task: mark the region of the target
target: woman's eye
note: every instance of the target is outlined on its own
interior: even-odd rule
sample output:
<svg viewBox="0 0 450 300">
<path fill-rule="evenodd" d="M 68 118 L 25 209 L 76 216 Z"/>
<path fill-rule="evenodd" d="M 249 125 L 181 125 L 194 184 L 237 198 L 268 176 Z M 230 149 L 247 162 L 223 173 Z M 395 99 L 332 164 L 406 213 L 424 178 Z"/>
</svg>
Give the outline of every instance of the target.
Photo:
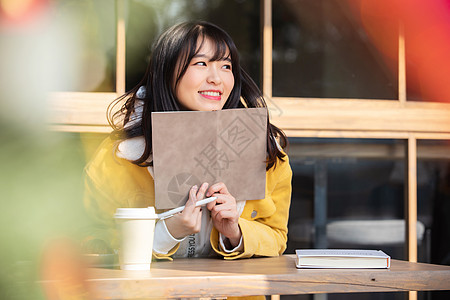
<svg viewBox="0 0 450 300">
<path fill-rule="evenodd" d="M 232 68 L 230 64 L 227 64 L 222 67 L 222 68 L 226 69 L 231 70 Z"/>
<path fill-rule="evenodd" d="M 194 65 L 205 66 L 206 66 L 206 63 L 201 61 L 199 62 L 194 63 Z"/>
</svg>

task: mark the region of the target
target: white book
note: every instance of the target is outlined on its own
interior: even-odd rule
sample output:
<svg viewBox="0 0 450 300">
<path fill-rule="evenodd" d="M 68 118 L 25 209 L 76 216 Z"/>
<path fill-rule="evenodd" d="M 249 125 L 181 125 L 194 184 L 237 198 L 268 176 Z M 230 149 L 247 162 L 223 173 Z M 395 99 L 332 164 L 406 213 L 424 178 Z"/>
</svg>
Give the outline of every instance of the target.
<svg viewBox="0 0 450 300">
<path fill-rule="evenodd" d="M 296 264 L 297 268 L 390 268 L 390 264 L 391 258 L 387 254 L 380 250 L 365 250 L 343 249 L 302 249 L 300 250 L 296 250 Z"/>
</svg>

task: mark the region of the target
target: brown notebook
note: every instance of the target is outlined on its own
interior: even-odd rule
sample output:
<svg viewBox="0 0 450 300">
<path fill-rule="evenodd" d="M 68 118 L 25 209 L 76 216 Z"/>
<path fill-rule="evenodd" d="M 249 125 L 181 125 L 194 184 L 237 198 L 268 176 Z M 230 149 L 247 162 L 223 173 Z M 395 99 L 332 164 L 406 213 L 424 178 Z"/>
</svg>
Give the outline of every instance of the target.
<svg viewBox="0 0 450 300">
<path fill-rule="evenodd" d="M 247 108 L 205 112 L 198 111 L 176 112 L 160 112 L 152 113 L 152 135 L 156 206 L 159 210 L 185 205 L 189 190 L 194 185 L 200 186 L 202 182 L 207 182 L 211 185 L 218 182 L 224 182 L 232 195 L 238 200 L 252 200 L 265 198 L 265 187 L 267 112 L 266 108 Z"/>
</svg>

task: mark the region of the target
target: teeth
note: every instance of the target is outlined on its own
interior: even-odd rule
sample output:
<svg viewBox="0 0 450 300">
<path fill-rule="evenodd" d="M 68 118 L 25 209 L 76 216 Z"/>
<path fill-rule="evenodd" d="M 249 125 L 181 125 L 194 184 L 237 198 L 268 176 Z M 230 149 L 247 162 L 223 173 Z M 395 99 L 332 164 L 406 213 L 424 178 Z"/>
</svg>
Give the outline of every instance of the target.
<svg viewBox="0 0 450 300">
<path fill-rule="evenodd" d="M 205 92 L 199 92 L 202 94 L 209 96 L 220 96 L 220 93 L 218 92 L 207 91 Z"/>
</svg>

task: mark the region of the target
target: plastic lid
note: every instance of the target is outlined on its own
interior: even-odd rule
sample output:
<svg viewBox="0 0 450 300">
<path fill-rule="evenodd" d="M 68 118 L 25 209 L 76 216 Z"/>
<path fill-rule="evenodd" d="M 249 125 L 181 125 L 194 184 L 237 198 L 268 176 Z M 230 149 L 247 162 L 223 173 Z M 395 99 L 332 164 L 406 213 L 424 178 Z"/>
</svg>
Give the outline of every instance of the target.
<svg viewBox="0 0 450 300">
<path fill-rule="evenodd" d="M 116 212 L 114 216 L 115 218 L 120 219 L 156 219 L 158 218 L 154 207 L 148 207 L 146 208 L 117 208 Z"/>
</svg>

